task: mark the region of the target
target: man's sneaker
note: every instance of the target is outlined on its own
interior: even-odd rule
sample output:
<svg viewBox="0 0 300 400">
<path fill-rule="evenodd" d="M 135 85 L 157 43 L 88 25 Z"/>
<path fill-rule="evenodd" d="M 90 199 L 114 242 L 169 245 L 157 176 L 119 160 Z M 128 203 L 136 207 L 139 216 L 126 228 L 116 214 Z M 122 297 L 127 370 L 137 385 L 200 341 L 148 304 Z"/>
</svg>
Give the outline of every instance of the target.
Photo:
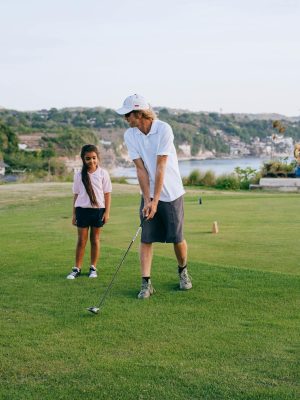
<svg viewBox="0 0 300 400">
<path fill-rule="evenodd" d="M 79 268 L 75 267 L 71 270 L 73 271 L 67 276 L 67 279 L 74 279 L 78 277 L 81 273 L 81 270 Z"/>
<path fill-rule="evenodd" d="M 142 282 L 141 290 L 138 295 L 138 298 L 141 299 L 145 299 L 150 297 L 154 292 L 155 291 L 151 283 L 151 282 L 150 278 L 147 283 L 147 281 L 143 279 Z"/>
<path fill-rule="evenodd" d="M 184 268 L 182 272 L 180 274 L 179 272 L 180 284 L 180 289 L 183 290 L 188 290 L 192 288 L 192 284 L 191 279 L 188 274 L 187 269 L 188 268 Z"/>
<path fill-rule="evenodd" d="M 95 267 L 93 266 L 91 266 L 89 272 L 89 276 L 87 277 L 92 278 L 97 278 L 98 274 L 97 276 L 97 271 Z"/>
</svg>

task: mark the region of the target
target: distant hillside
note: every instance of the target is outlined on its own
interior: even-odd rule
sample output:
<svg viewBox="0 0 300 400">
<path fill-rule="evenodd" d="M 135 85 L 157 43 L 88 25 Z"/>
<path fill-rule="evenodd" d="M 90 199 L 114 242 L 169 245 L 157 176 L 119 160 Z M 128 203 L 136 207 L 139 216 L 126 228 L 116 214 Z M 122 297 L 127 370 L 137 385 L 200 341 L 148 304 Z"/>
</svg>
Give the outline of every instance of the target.
<svg viewBox="0 0 300 400">
<path fill-rule="evenodd" d="M 271 113 L 250 114 L 244 114 L 234 113 L 233 115 L 238 119 L 240 118 L 252 120 L 274 120 L 289 121 L 291 122 L 296 121 L 300 121 L 300 114 L 299 116 L 295 116 L 289 117 L 281 114 Z"/>
<path fill-rule="evenodd" d="M 233 116 L 237 119 L 244 120 L 242 119 L 257 120 L 280 120 L 295 121 L 299 121 L 300 119 L 300 114 L 299 116 L 295 116 L 289 117 L 281 114 L 275 113 L 220 113 L 220 115 L 227 116 Z M 166 109 L 172 114 L 182 114 L 186 113 L 197 114 L 214 114 L 215 112 L 202 111 L 196 112 L 191 112 L 190 110 L 186 109 L 176 109 L 167 107 L 163 107 L 159 106 L 161 107 L 154 107 L 154 109 L 158 111 L 162 109 Z"/>
<path fill-rule="evenodd" d="M 128 125 L 124 118 L 111 109 L 99 107 L 90 108 L 80 107 L 59 109 L 54 108 L 35 111 L 22 112 L 4 109 L 0 110 L 0 120 L 6 129 L 2 140 L 4 144 L 11 138 L 18 141 L 19 151 L 18 155 L 12 152 L 4 157 L 4 161 L 19 168 L 24 168 L 28 160 L 38 168 L 49 168 L 49 161 L 64 157 L 71 158 L 78 154 L 82 145 L 86 143 L 97 143 L 101 148 L 103 161 L 110 165 L 125 163 L 128 159 L 127 151 L 124 145 L 123 134 Z M 168 108 L 156 107 L 155 110 L 159 118 L 172 126 L 174 132 L 175 144 L 179 157 L 195 157 L 199 158 L 251 156 L 264 156 L 272 154 L 292 154 L 293 142 L 300 142 L 300 117 L 289 118 L 275 114 L 226 114 L 211 112 L 193 112 Z M 273 127 L 273 120 L 280 120 L 284 129 L 284 135 L 279 135 L 277 140 L 277 132 Z"/>
</svg>

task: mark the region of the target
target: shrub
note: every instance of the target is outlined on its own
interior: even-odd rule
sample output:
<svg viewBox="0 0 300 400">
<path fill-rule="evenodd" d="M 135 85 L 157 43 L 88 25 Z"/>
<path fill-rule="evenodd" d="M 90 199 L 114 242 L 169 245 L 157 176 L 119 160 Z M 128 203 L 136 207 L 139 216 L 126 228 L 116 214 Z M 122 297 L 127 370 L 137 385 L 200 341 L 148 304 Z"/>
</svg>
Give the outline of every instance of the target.
<svg viewBox="0 0 300 400">
<path fill-rule="evenodd" d="M 254 183 L 255 178 L 257 174 L 257 170 L 250 167 L 243 168 L 237 167 L 234 170 L 239 182 L 240 189 L 247 190 L 248 190 L 251 183 Z"/>
<path fill-rule="evenodd" d="M 215 186 L 216 182 L 216 176 L 214 172 L 210 170 L 208 170 L 204 175 L 202 179 L 201 180 L 201 184 L 204 186 L 212 187 Z"/>
<path fill-rule="evenodd" d="M 200 171 L 198 170 L 193 170 L 186 179 L 185 182 L 186 185 L 201 185 L 202 175 Z"/>
<path fill-rule="evenodd" d="M 282 160 L 272 160 L 264 163 L 263 167 L 262 168 L 261 173 L 263 177 L 283 177 L 294 176 L 294 172 L 296 164 L 295 160 L 289 163 L 286 158 Z"/>
<path fill-rule="evenodd" d="M 258 184 L 260 180 L 262 177 L 262 173 L 259 171 L 257 171 L 255 175 L 251 178 L 251 183 L 254 184 Z"/>
<path fill-rule="evenodd" d="M 127 178 L 123 176 L 121 177 L 111 177 L 111 182 L 115 183 L 119 183 L 126 184 L 127 182 Z"/>
<path fill-rule="evenodd" d="M 219 189 L 230 190 L 238 190 L 240 187 L 240 183 L 238 177 L 234 174 L 223 174 L 216 179 L 216 183 L 215 187 Z"/>
</svg>

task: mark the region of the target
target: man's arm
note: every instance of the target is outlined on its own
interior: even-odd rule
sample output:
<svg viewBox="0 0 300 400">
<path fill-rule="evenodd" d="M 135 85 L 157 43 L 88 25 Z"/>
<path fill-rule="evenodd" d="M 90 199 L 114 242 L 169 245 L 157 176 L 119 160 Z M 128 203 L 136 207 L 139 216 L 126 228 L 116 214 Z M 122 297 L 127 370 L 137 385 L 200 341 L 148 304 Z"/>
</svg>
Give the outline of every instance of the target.
<svg viewBox="0 0 300 400">
<path fill-rule="evenodd" d="M 136 167 L 138 181 L 143 195 L 144 200 L 144 204 L 148 204 L 150 201 L 150 186 L 148 173 L 141 158 L 133 160 L 133 161 Z"/>
<path fill-rule="evenodd" d="M 157 158 L 156 172 L 155 179 L 154 198 L 152 199 L 157 203 L 158 203 L 163 186 L 164 180 L 165 170 L 168 157 L 167 155 L 158 155 Z"/>
<path fill-rule="evenodd" d="M 156 171 L 155 178 L 154 197 L 152 201 L 149 202 L 147 206 L 147 210 L 145 214 L 147 216 L 147 220 L 153 218 L 157 210 L 158 200 L 159 202 L 161 192 L 163 187 L 165 172 L 166 165 L 168 157 L 167 155 L 159 155 L 158 157 L 157 155 Z"/>
<path fill-rule="evenodd" d="M 137 172 L 137 175 L 140 187 L 143 194 L 144 202 L 143 215 L 149 219 L 153 218 L 157 210 L 157 207 L 164 181 L 165 170 L 168 157 L 167 155 L 161 155 L 157 157 L 156 172 L 155 176 L 155 180 L 154 197 L 151 201 L 150 194 L 150 187 L 148 173 L 141 158 L 133 160 L 135 164 Z"/>
</svg>

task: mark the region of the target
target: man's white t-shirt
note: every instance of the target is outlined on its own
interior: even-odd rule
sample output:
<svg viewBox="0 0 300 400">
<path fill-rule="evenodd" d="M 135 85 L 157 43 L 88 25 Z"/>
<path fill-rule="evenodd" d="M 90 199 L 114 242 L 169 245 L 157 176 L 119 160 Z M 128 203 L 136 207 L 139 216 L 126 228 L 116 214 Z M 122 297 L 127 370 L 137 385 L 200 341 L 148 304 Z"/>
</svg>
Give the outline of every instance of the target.
<svg viewBox="0 0 300 400">
<path fill-rule="evenodd" d="M 95 172 L 89 173 L 89 177 L 99 206 L 99 208 L 105 208 L 105 201 L 104 194 L 112 191 L 112 186 L 110 178 L 108 172 L 98 166 Z M 74 174 L 74 178 L 73 189 L 73 194 L 77 194 L 78 196 L 74 205 L 75 207 L 90 208 L 95 208 L 95 206 L 92 206 L 88 195 L 82 181 L 81 171 Z"/>
<path fill-rule="evenodd" d="M 130 128 L 125 132 L 124 137 L 125 143 L 128 149 L 129 157 L 133 160 L 141 158 L 143 161 L 149 176 L 150 184 L 150 196 L 153 197 L 154 195 L 155 177 L 157 161 L 157 156 L 162 155 L 167 155 L 168 157 L 165 171 L 163 187 L 160 196 L 160 201 L 170 202 L 180 197 L 185 193 L 182 182 L 178 165 L 178 161 L 176 151 L 174 144 L 174 137 L 172 129 L 170 125 L 160 120 L 154 120 L 152 124 L 150 132 L 146 135 L 137 128 Z"/>
</svg>

